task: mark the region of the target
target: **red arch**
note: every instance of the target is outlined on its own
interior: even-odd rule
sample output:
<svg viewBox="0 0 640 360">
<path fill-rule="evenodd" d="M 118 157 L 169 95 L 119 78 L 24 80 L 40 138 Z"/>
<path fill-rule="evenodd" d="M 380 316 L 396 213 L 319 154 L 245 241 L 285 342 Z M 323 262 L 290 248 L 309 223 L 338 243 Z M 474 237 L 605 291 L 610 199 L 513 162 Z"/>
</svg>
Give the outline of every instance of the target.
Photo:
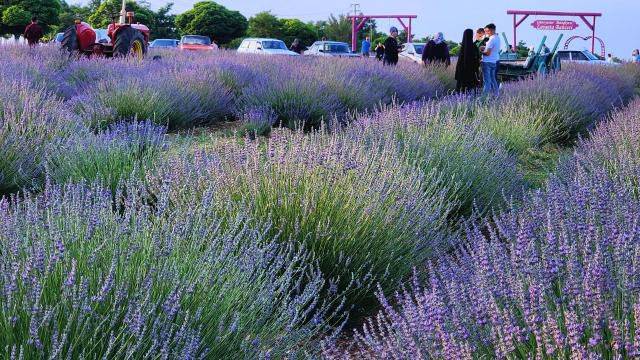
<svg viewBox="0 0 640 360">
<path fill-rule="evenodd" d="M 588 40 L 592 39 L 592 36 L 582 37 L 584 36 L 572 36 L 566 40 L 564 47 L 565 50 L 567 50 L 571 42 L 576 39 Z M 595 36 L 595 41 L 596 39 L 599 43 L 601 48 L 601 57 L 605 58 L 606 56 L 606 49 L 604 41 L 600 38 Z"/>
</svg>

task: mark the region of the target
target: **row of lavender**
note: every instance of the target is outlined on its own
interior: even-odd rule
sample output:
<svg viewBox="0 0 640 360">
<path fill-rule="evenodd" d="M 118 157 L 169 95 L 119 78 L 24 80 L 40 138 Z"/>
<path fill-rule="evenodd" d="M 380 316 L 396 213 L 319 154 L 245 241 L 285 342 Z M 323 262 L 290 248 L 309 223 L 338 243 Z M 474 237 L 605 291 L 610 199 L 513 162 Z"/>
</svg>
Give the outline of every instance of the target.
<svg viewBox="0 0 640 360">
<path fill-rule="evenodd" d="M 598 127 L 591 140 L 581 142 L 573 157 L 564 161 L 559 172 L 543 190 L 531 194 L 525 202 L 485 222 L 469 223 L 459 252 L 431 263 L 427 281 L 415 279 L 413 285 L 404 288 L 388 298 L 381 290 L 378 295 L 383 310 L 355 335 L 355 344 L 346 353 L 328 345 L 325 355 L 330 358 L 426 359 L 431 358 L 474 359 L 480 357 L 499 358 L 637 358 L 640 354 L 640 274 L 638 270 L 640 249 L 640 200 L 638 196 L 640 179 L 640 102 L 636 100 L 626 109 L 613 115 L 611 121 Z"/>
<path fill-rule="evenodd" d="M 64 110 L 73 100 L 64 101 L 51 96 L 46 90 L 33 91 L 41 74 L 35 71 L 20 83 L 10 83 L 4 95 L 1 146 L 10 155 L 0 163 L 14 172 L 0 172 L 24 179 L 23 185 L 43 189 L 41 194 L 0 200 L 0 253 L 9 255 L 0 260 L 2 297 L 0 327 L 2 356 L 47 357 L 143 357 L 161 353 L 173 358 L 205 357 L 219 358 L 231 353 L 251 358 L 311 355 L 320 337 L 339 332 L 345 320 L 368 314 L 375 305 L 374 288 L 379 283 L 387 295 L 410 275 L 413 267 L 440 256 L 456 241 L 455 225 L 461 217 L 503 205 L 503 194 L 516 195 L 526 186 L 517 166 L 518 140 L 524 138 L 534 145 L 561 139 L 546 134 L 560 134 L 571 140 L 613 106 L 620 105 L 630 96 L 634 85 L 619 71 L 582 68 L 565 72 L 558 78 L 538 79 L 512 86 L 508 95 L 494 104 L 458 96 L 435 102 L 409 104 L 358 118 L 351 126 L 337 132 L 305 134 L 279 131 L 266 141 L 255 142 L 221 138 L 212 151 L 179 153 L 162 151 L 164 130 L 147 123 L 120 123 L 105 131 L 89 131 L 83 118 Z M 572 103 L 573 91 L 597 91 L 603 86 L 610 90 L 587 102 Z M 509 115 L 523 131 L 503 132 Z M 71 64 L 49 62 L 43 65 L 65 69 Z M 99 180 L 94 186 L 62 183 Z M 571 119 L 551 116 L 565 110 Z M 527 130 L 528 137 L 513 136 Z"/>
<path fill-rule="evenodd" d="M 436 67 L 428 69 L 404 63 L 396 69 L 383 67 L 377 62 L 337 59 L 330 61 L 309 58 L 259 57 L 223 52 L 207 56 L 170 52 L 164 53 L 160 60 L 140 62 L 113 61 L 106 59 L 83 59 L 79 61 L 70 61 L 53 47 L 29 53 L 18 47 L 3 48 L 0 60 L 3 64 L 3 76 L 26 78 L 37 87 L 45 87 L 69 101 L 69 105 L 94 128 L 101 128 L 122 120 L 147 119 L 171 129 L 190 128 L 238 118 L 259 111 L 265 115 L 251 121 L 277 123 L 292 128 L 302 124 L 308 127 L 317 127 L 321 120 L 331 120 L 335 115 L 342 121 L 347 112 L 371 110 L 380 104 L 428 99 L 445 94 L 453 88 L 451 71 Z"/>
</svg>

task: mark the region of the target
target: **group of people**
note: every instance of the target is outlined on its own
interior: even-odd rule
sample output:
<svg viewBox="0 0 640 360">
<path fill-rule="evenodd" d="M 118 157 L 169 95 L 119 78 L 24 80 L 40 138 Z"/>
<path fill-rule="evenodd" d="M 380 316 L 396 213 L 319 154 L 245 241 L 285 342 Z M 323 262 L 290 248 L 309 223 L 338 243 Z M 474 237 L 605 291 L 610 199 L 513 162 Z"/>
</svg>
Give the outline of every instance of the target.
<svg viewBox="0 0 640 360">
<path fill-rule="evenodd" d="M 497 94 L 499 90 L 499 85 L 497 79 L 497 71 L 499 64 L 501 43 L 500 39 L 496 34 L 496 26 L 493 24 L 489 24 L 477 30 L 474 38 L 474 33 L 472 29 L 466 29 L 464 32 L 455 73 L 456 85 L 456 91 L 463 92 L 476 91 L 482 84 L 484 93 L 490 93 Z"/>
<path fill-rule="evenodd" d="M 497 70 L 499 65 L 501 42 L 496 33 L 496 25 L 489 24 L 482 28 L 478 29 L 474 35 L 473 29 L 466 29 L 463 34 L 455 75 L 457 92 L 463 92 L 474 91 L 482 85 L 484 92 L 497 94 L 499 89 L 497 78 Z M 443 33 L 439 32 L 431 39 L 427 43 L 422 53 L 422 61 L 425 66 L 432 64 L 441 64 L 448 67 L 451 63 L 450 52 Z M 384 44 L 378 43 L 374 51 L 377 59 L 385 65 L 397 65 L 402 48 L 398 40 L 398 31 L 397 27 L 391 27 L 389 37 L 385 40 Z M 362 43 L 362 56 L 370 57 L 371 43 L 368 36 Z"/>
</svg>

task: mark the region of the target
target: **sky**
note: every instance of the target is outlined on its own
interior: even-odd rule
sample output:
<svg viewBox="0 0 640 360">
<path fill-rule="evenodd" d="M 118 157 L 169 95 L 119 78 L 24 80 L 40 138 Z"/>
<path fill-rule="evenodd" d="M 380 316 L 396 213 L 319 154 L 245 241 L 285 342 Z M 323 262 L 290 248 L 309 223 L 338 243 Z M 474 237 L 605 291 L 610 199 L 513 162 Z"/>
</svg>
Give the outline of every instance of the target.
<svg viewBox="0 0 640 360">
<path fill-rule="evenodd" d="M 499 32 L 505 32 L 511 43 L 513 35 L 512 16 L 506 14 L 507 9 L 585 12 L 599 12 L 604 15 L 596 20 L 596 35 L 606 43 L 607 52 L 621 58 L 629 58 L 633 49 L 640 48 L 640 0 L 493 0 L 489 1 L 469 0 L 435 0 L 413 1 L 351 0 L 214 0 L 228 8 L 239 11 L 248 18 L 258 12 L 268 10 L 279 17 L 298 18 L 304 21 L 327 19 L 330 14 L 346 14 L 350 12 L 352 3 L 359 3 L 361 11 L 366 14 L 414 14 L 419 17 L 413 21 L 413 31 L 418 39 L 439 31 L 445 33 L 445 38 L 460 42 L 464 29 L 469 28 L 475 29 L 491 22 L 496 24 Z M 549 36 L 547 44 L 552 47 L 561 31 L 539 31 L 534 29 L 531 24 L 534 20 L 572 20 L 579 24 L 578 28 L 572 31 L 565 31 L 561 46 L 570 35 L 588 36 L 592 33 L 579 18 L 562 18 L 549 16 L 527 18 L 518 29 L 518 39 L 526 41 L 528 45 L 537 45 L 545 34 Z M 190 9 L 196 0 L 173 0 L 175 13 Z M 396 20 L 377 20 L 379 30 L 387 32 L 390 26 L 400 26 Z M 570 48 L 581 49 L 590 49 L 591 43 L 577 38 L 571 43 Z M 148 0 L 154 8 L 164 5 L 169 0 Z M 600 47 L 596 45 L 596 53 L 600 54 Z"/>
</svg>

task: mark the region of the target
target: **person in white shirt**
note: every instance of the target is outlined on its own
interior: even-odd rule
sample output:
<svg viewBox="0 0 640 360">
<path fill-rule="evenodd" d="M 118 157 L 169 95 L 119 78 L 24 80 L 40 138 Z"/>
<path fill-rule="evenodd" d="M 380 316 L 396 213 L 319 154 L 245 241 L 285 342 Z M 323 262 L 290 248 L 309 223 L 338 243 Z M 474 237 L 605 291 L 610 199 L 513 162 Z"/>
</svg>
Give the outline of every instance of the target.
<svg viewBox="0 0 640 360">
<path fill-rule="evenodd" d="M 613 60 L 612 54 L 608 54 L 606 61 L 608 63 L 614 63 L 614 58 Z"/>
<path fill-rule="evenodd" d="M 501 45 L 500 39 L 496 34 L 496 26 L 493 24 L 488 24 L 485 28 L 485 34 L 490 37 L 485 46 L 479 47 L 482 54 L 482 67 L 484 88 L 484 92 L 488 93 L 492 92 L 498 94 L 499 87 L 496 79 L 497 65 L 500 56 L 499 53 Z"/>
</svg>

